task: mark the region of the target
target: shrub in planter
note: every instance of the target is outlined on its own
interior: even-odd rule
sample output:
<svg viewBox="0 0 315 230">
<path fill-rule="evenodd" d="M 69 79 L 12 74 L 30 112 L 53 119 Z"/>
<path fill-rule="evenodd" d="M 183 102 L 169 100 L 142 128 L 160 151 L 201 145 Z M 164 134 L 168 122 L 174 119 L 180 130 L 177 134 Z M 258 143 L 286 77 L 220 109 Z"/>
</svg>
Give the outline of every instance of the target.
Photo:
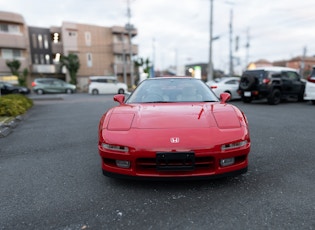
<svg viewBox="0 0 315 230">
<path fill-rule="evenodd" d="M 10 94 L 12 95 L 8 95 L 2 96 L 0 98 L 0 116 L 15 116 L 23 114 L 33 105 L 33 101 L 23 95 L 15 94 Z"/>
</svg>

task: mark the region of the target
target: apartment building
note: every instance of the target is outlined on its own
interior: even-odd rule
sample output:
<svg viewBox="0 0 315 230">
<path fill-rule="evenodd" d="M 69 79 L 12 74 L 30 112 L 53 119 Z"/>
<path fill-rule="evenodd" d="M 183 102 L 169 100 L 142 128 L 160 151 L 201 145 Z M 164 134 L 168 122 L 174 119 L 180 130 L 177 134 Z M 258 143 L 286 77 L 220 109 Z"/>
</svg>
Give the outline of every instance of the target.
<svg viewBox="0 0 315 230">
<path fill-rule="evenodd" d="M 17 83 L 17 78 L 12 76 L 10 69 L 6 66 L 6 61 L 19 60 L 21 64 L 20 70 L 22 71 L 25 68 L 29 68 L 29 38 L 27 26 L 22 15 L 14 13 L 0 11 L 0 80 L 12 81 L 13 83 Z"/>
<path fill-rule="evenodd" d="M 31 61 L 30 70 L 30 77 L 32 81 L 34 78 L 45 77 L 53 77 L 65 80 L 65 75 L 66 71 L 62 71 L 59 60 L 62 53 L 63 53 L 62 44 L 60 39 L 61 33 L 61 29 L 54 27 L 48 28 L 32 27 L 28 27 L 30 46 L 30 63 Z"/>
<path fill-rule="evenodd" d="M 41 77 L 53 77 L 63 79 L 69 82 L 70 78 L 65 68 L 61 68 L 60 63 L 60 56 L 74 53 L 78 55 L 80 62 L 80 68 L 77 74 L 78 88 L 83 91 L 86 91 L 88 86 L 88 77 L 95 75 L 112 75 L 117 76 L 120 81 L 125 82 L 130 86 L 133 82 L 134 71 L 131 57 L 138 54 L 138 45 L 132 45 L 132 38 L 137 35 L 137 30 L 130 25 L 126 26 L 118 26 L 108 27 L 70 22 L 63 22 L 60 27 L 39 27 L 27 26 L 22 15 L 13 13 L 0 11 L 0 76 L 10 76 L 11 72 L 6 65 L 6 61 L 16 59 L 21 60 L 20 72 L 25 68 L 29 68 L 28 86 L 34 78 Z"/>
<path fill-rule="evenodd" d="M 64 55 L 69 55 L 70 53 L 74 53 L 78 55 L 80 62 L 80 67 L 77 78 L 79 87 L 84 91 L 87 90 L 89 76 L 102 75 L 111 75 L 116 76 L 120 81 L 125 82 L 125 80 L 129 86 L 131 83 L 131 60 L 130 56 L 138 55 L 138 45 L 130 45 L 129 32 L 126 28 L 121 26 L 105 27 L 93 25 L 73 23 L 71 22 L 63 22 L 61 29 L 63 49 Z M 137 35 L 137 30 L 131 30 L 131 38 Z"/>
</svg>

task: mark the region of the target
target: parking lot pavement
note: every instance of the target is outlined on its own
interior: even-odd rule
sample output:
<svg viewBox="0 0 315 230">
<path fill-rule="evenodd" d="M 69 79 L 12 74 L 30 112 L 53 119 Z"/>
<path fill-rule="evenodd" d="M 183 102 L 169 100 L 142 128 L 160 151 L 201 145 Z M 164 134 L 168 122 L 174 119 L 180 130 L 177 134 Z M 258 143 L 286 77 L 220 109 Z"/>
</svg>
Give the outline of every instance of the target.
<svg viewBox="0 0 315 230">
<path fill-rule="evenodd" d="M 9 117 L 2 119 L 0 119 L 0 138 L 6 137 L 7 136 L 14 131 L 14 127 L 15 129 L 22 120 L 25 115 L 20 115 L 16 117 Z M 31 94 L 27 96 L 34 101 L 54 100 L 62 100 L 64 99 L 64 95 L 58 94 L 51 94 L 43 95 Z"/>
</svg>

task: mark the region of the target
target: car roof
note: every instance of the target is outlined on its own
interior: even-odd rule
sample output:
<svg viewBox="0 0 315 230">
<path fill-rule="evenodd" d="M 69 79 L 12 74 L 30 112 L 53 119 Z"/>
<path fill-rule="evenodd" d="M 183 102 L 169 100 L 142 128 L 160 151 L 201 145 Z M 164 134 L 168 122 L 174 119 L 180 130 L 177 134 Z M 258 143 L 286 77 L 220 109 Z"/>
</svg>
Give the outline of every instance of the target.
<svg viewBox="0 0 315 230">
<path fill-rule="evenodd" d="M 164 76 L 162 77 L 147 78 L 146 80 L 150 80 L 163 79 L 182 79 L 180 78 L 184 79 L 188 79 L 186 78 L 201 80 L 193 77 L 187 76 Z"/>
<path fill-rule="evenodd" d="M 91 76 L 88 78 L 93 79 L 117 79 L 117 77 L 113 76 Z"/>
<path fill-rule="evenodd" d="M 293 68 L 278 66 L 269 66 L 265 67 L 260 67 L 253 69 L 249 69 L 244 72 L 251 71 L 255 71 L 259 70 L 268 71 L 273 71 L 277 72 L 286 71 L 292 71 L 297 72 L 297 70 Z"/>
<path fill-rule="evenodd" d="M 63 81 L 61 79 L 55 78 L 37 78 L 33 80 L 60 80 Z"/>
</svg>

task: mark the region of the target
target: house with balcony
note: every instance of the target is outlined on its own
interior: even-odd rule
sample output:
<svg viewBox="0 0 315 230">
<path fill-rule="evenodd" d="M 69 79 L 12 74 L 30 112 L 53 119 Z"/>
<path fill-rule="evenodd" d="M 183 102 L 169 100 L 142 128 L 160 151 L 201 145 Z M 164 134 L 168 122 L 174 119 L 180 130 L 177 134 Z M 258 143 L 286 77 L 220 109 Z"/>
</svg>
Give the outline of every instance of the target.
<svg viewBox="0 0 315 230">
<path fill-rule="evenodd" d="M 10 81 L 13 83 L 17 83 L 17 78 L 12 75 L 10 70 L 7 66 L 5 62 L 15 60 L 19 60 L 21 64 L 20 71 L 26 68 L 29 69 L 29 42 L 29 38 L 27 26 L 22 15 L 14 13 L 8 12 L 0 11 L 0 80 Z"/>
</svg>

